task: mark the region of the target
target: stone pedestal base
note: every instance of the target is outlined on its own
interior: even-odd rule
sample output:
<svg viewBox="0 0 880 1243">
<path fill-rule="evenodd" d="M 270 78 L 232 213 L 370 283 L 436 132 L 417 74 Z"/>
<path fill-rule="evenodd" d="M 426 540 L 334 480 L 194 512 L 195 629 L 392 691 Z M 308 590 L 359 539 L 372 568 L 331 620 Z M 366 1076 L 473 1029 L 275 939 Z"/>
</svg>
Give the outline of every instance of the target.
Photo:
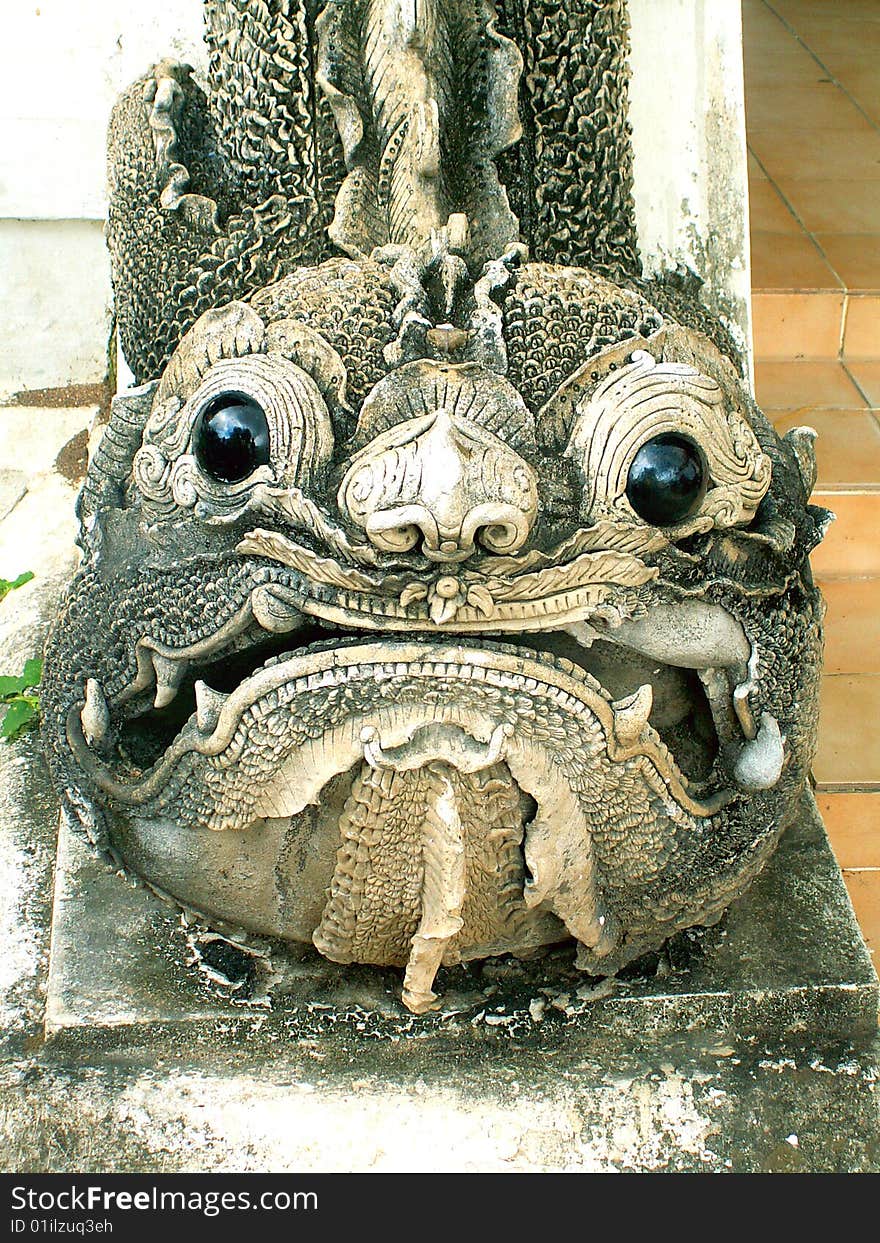
<svg viewBox="0 0 880 1243">
<path fill-rule="evenodd" d="M 258 958 L 185 927 L 178 912 L 110 873 L 65 826 L 60 835 L 43 1040 L 35 1031 L 6 1065 L 0 1092 L 6 1168 L 73 1170 L 860 1170 L 880 1168 L 877 1079 L 877 980 L 812 800 L 757 883 L 717 927 L 677 937 L 663 955 L 622 980 L 601 982 L 578 976 L 568 949 L 524 965 L 502 960 L 446 972 L 444 1009 L 418 1019 L 400 1007 L 398 974 L 337 968 L 307 950 L 298 958 L 265 948 Z"/>
<path fill-rule="evenodd" d="M 571 947 L 558 948 L 526 964 L 506 957 L 445 971 L 438 982 L 444 998 L 438 1012 L 415 1018 L 399 1004 L 402 973 L 332 964 L 308 947 L 298 950 L 268 943 L 239 946 L 182 919 L 178 910 L 112 873 L 63 822 L 59 837 L 45 1030 L 53 1042 L 124 1042 L 135 1028 L 177 1029 L 186 1040 L 202 1041 L 221 1022 L 234 1023 L 243 1040 L 249 1028 L 274 1029 L 285 1041 L 326 1035 L 328 1040 L 411 1037 L 427 1044 L 466 1051 L 487 1041 L 587 1048 L 613 1037 L 636 1044 L 674 1042 L 695 1031 L 722 1042 L 737 1038 L 802 1042 L 869 1038 L 877 1029 L 878 984 L 839 872 L 811 798 L 758 881 L 715 928 L 694 930 L 674 938 L 660 957 L 653 956 L 615 980 L 592 980 L 576 971 Z"/>
</svg>

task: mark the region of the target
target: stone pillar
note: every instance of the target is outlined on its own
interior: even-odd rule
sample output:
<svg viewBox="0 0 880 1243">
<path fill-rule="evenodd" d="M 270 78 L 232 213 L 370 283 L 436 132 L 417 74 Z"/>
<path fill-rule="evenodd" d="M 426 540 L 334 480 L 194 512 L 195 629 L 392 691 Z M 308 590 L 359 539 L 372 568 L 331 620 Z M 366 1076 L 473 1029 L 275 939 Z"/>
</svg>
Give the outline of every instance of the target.
<svg viewBox="0 0 880 1243">
<path fill-rule="evenodd" d="M 708 306 L 723 319 L 751 361 L 750 256 L 740 0 L 629 0 L 631 27 L 631 62 L 630 113 L 633 132 L 635 205 L 640 248 L 647 274 L 684 264 L 705 280 L 703 295 Z"/>
</svg>

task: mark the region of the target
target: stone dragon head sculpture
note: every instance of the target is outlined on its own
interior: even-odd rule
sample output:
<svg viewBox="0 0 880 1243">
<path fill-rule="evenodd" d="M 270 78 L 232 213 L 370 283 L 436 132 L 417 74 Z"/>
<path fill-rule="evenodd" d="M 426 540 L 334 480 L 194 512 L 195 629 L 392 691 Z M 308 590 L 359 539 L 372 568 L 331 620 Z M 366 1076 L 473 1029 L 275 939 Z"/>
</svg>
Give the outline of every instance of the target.
<svg viewBox="0 0 880 1243">
<path fill-rule="evenodd" d="M 795 811 L 814 751 L 823 610 L 806 561 L 827 516 L 807 503 L 815 477 L 808 431 L 778 437 L 747 395 L 728 334 L 686 289 L 637 274 L 625 105 L 625 11 L 621 0 L 496 5 L 484 0 L 329 0 L 325 5 L 212 0 L 206 6 L 211 64 L 204 93 L 184 66 L 164 61 L 118 103 L 111 127 L 111 249 L 122 346 L 141 386 L 118 398 L 79 499 L 83 560 L 47 645 L 44 741 L 69 814 L 131 871 L 204 918 L 317 949 L 331 960 L 403 967 L 403 1002 L 417 1013 L 430 1007 L 439 966 L 576 940 L 582 970 L 611 975 L 682 928 L 714 922 L 761 870 Z"/>
</svg>

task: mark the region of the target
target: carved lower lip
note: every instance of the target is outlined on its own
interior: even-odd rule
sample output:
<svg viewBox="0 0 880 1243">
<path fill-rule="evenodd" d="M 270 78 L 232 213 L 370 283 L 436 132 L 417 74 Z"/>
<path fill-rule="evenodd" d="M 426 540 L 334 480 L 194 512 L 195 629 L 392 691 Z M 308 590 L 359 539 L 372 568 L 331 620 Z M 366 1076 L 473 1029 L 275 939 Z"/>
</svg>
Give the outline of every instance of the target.
<svg viewBox="0 0 880 1243">
<path fill-rule="evenodd" d="M 565 659 L 488 644 L 479 648 L 450 643 L 385 641 L 314 650 L 278 658 L 245 679 L 200 725 L 198 712 L 191 717 L 161 759 L 149 770 L 133 780 L 120 780 L 87 742 L 80 704 L 70 710 L 67 722 L 68 741 L 81 766 L 104 793 L 123 805 L 143 807 L 159 797 L 184 756 L 207 763 L 242 745 L 243 735 L 259 736 L 264 718 L 278 705 L 278 695 L 296 696 L 358 682 L 375 683 L 414 678 L 428 690 L 449 690 L 451 684 L 474 682 L 524 694 L 537 704 L 545 700 L 573 717 L 586 716 L 600 725 L 609 759 L 619 762 L 640 754 L 650 761 L 672 798 L 691 815 L 711 816 L 735 796 L 735 791 L 723 789 L 703 798 L 693 797 L 687 779 L 654 729 L 648 723 L 651 701 L 644 689 L 617 702 L 587 673 Z M 302 807 L 314 799 L 333 774 L 364 756 L 364 739 L 360 736 L 362 722 L 348 731 L 346 744 L 325 764 L 300 774 L 296 800 Z M 444 701 L 411 722 L 411 730 L 441 719 L 460 719 L 454 694 L 440 696 Z M 294 805 L 259 808 L 256 794 L 239 824 L 249 823 L 256 814 L 291 814 Z M 214 827 L 240 827 L 232 816 Z M 526 727 L 515 722 L 505 722 L 521 733 Z M 404 742 L 407 734 L 391 737 L 394 743 Z M 472 726 L 473 734 L 486 726 Z"/>
</svg>

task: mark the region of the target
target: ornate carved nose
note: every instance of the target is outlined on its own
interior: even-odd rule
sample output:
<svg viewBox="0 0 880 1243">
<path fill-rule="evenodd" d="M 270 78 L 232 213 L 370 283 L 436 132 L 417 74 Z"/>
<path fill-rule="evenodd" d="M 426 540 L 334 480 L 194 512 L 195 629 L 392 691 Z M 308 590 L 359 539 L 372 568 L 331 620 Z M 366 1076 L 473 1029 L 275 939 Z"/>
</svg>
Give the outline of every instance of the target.
<svg viewBox="0 0 880 1243">
<path fill-rule="evenodd" d="M 425 556 L 437 562 L 460 562 L 472 555 L 479 544 L 493 553 L 514 553 L 525 543 L 537 515 L 537 483 L 533 470 L 515 451 L 487 429 L 443 408 L 410 420 L 381 434 L 354 458 L 338 492 L 339 507 L 366 532 L 372 543 L 382 551 L 404 553 L 420 545 Z"/>
</svg>

